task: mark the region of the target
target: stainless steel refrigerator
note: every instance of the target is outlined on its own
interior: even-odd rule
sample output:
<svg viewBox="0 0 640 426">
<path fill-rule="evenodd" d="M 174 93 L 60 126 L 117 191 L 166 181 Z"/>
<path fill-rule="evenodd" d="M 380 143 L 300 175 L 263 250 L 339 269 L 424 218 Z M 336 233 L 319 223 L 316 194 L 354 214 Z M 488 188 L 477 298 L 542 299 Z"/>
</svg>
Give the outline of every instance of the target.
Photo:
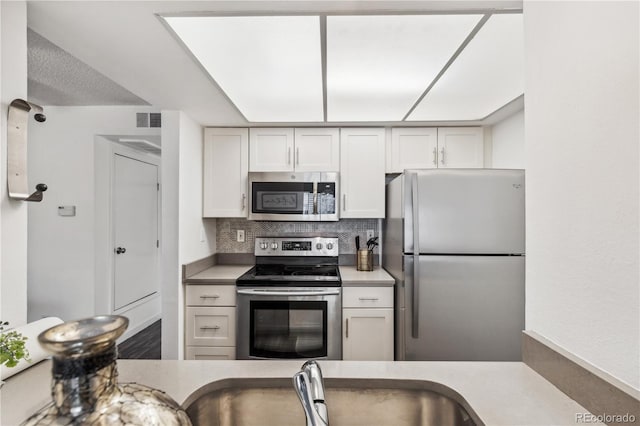
<svg viewBox="0 0 640 426">
<path fill-rule="evenodd" d="M 396 278 L 395 307 L 395 357 L 400 360 L 514 361 L 522 359 L 520 345 L 525 313 L 525 181 L 524 170 L 480 169 L 408 170 L 387 184 L 386 213 L 383 232 L 383 266 Z"/>
</svg>

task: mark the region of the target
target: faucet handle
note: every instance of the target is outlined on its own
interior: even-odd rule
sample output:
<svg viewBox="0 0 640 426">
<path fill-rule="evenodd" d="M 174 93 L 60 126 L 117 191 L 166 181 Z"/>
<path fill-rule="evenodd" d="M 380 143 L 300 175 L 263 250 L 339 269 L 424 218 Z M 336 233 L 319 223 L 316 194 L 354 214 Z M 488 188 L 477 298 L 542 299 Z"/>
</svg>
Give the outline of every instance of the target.
<svg viewBox="0 0 640 426">
<path fill-rule="evenodd" d="M 303 371 L 300 371 L 293 376 L 293 380 L 294 388 L 299 398 L 303 408 L 308 425 L 315 426 L 312 419 L 315 419 L 314 412 L 315 408 L 313 398 L 311 394 L 309 379 L 307 373 Z"/>
<path fill-rule="evenodd" d="M 325 399 L 324 392 L 324 386 L 322 372 L 320 367 L 318 363 L 314 360 L 309 360 L 303 364 L 302 369 L 308 376 L 311 388 L 310 389 L 312 397 L 314 402 L 320 402 L 324 403 Z"/>
</svg>

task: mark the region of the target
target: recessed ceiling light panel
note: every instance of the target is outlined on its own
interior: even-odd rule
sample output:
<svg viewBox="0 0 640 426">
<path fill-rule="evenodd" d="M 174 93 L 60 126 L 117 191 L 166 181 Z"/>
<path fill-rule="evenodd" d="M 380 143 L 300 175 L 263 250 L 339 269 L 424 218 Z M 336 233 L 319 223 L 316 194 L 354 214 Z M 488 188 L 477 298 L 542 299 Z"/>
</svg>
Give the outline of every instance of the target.
<svg viewBox="0 0 640 426">
<path fill-rule="evenodd" d="M 478 120 L 484 118 L 524 93 L 524 58 L 523 19 L 521 14 L 498 14 L 492 16 L 474 37 L 410 115 L 407 120 L 416 121 Z"/>
<path fill-rule="evenodd" d="M 318 16 L 283 16 L 205 17 L 164 17 L 168 24 L 247 119 L 252 122 L 274 122 L 323 121 L 323 105 L 320 24 Z"/>
<path fill-rule="evenodd" d="M 411 15 L 365 16 L 327 16 L 327 87 L 328 121 L 400 121 L 429 85 L 480 20 L 483 15 Z"/>
</svg>

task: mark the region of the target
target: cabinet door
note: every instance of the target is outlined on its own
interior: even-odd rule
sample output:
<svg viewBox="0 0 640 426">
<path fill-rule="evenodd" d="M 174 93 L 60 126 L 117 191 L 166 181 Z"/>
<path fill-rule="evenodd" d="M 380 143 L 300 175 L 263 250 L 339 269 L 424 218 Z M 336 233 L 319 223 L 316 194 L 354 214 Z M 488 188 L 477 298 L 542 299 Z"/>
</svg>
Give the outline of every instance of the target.
<svg viewBox="0 0 640 426">
<path fill-rule="evenodd" d="M 333 128 L 295 128 L 295 170 L 303 172 L 309 171 L 332 172 L 338 172 L 340 163 L 339 140 L 339 129 Z"/>
<path fill-rule="evenodd" d="M 437 138 L 438 132 L 437 128 L 393 128 L 391 131 L 391 143 L 390 158 L 388 173 L 400 173 L 407 169 L 413 169 L 436 168 L 438 164 L 438 159 Z"/>
<path fill-rule="evenodd" d="M 393 308 L 370 309 L 364 308 L 350 308 L 348 309 L 343 309 L 343 360 L 393 360 L 394 345 L 393 332 Z"/>
<path fill-rule="evenodd" d="M 438 128 L 438 168 L 482 168 L 484 165 L 484 154 L 483 131 L 482 127 L 462 127 L 458 128 Z"/>
<path fill-rule="evenodd" d="M 294 137 L 294 129 L 290 128 L 252 128 L 250 131 L 249 154 L 249 171 L 265 172 L 276 171 L 294 171 L 293 159 Z"/>
<path fill-rule="evenodd" d="M 342 128 L 340 132 L 340 185 L 341 199 L 340 218 L 384 218 L 385 210 L 385 130 L 381 128 Z"/>
<path fill-rule="evenodd" d="M 203 176 L 203 217 L 247 217 L 247 200 L 248 144 L 248 129 L 232 128 L 205 128 Z"/>
</svg>

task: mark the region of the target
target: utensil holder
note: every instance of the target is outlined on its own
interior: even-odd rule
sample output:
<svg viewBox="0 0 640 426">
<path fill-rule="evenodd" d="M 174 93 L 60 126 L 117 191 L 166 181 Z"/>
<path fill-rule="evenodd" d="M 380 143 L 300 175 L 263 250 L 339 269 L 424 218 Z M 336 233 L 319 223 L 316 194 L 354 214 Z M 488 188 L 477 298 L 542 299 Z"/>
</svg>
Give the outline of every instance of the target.
<svg viewBox="0 0 640 426">
<path fill-rule="evenodd" d="M 373 271 L 373 252 L 367 249 L 361 249 L 357 251 L 357 271 Z"/>
</svg>

